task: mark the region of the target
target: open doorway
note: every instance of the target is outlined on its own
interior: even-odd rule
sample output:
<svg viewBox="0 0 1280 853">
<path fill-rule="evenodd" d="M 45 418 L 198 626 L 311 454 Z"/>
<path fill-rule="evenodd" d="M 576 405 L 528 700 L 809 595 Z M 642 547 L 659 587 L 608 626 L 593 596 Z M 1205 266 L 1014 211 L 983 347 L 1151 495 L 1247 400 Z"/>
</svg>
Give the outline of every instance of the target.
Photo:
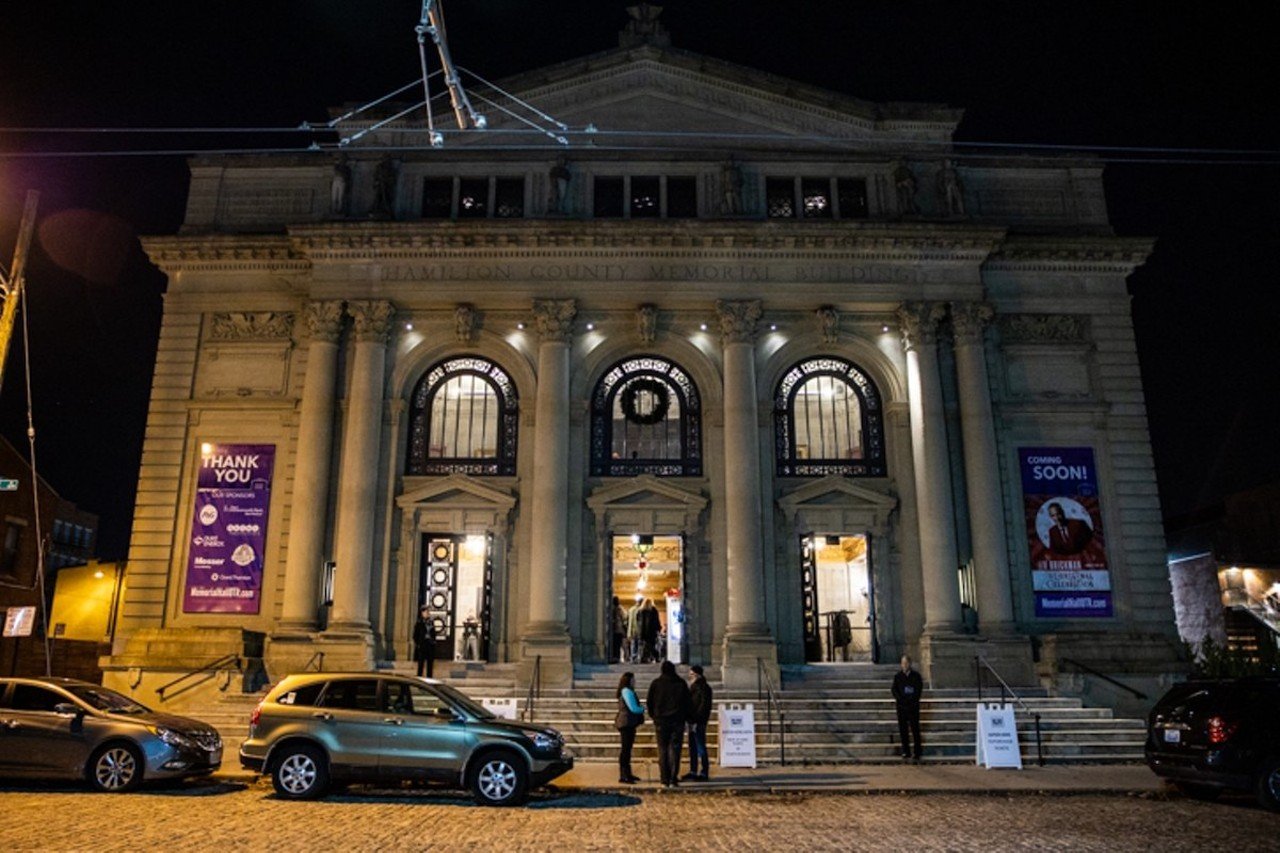
<svg viewBox="0 0 1280 853">
<path fill-rule="evenodd" d="M 484 534 L 426 534 L 424 540 L 420 585 L 420 606 L 428 608 L 435 634 L 435 657 L 440 660 L 487 661 L 490 630 L 492 575 L 492 536 Z"/>
<path fill-rule="evenodd" d="M 804 608 L 805 646 L 806 660 L 810 662 L 835 662 L 873 660 L 877 657 L 874 617 L 874 593 L 868 555 L 868 536 L 859 534 L 810 534 L 800 538 L 802 597 Z"/>
<path fill-rule="evenodd" d="M 615 596 L 622 611 L 622 642 L 616 650 L 610 636 L 608 652 L 610 662 L 645 663 L 666 660 L 681 664 L 685 658 L 685 611 L 683 597 L 683 538 L 678 535 L 614 534 L 611 538 L 611 589 L 607 613 L 612 610 Z"/>
</svg>

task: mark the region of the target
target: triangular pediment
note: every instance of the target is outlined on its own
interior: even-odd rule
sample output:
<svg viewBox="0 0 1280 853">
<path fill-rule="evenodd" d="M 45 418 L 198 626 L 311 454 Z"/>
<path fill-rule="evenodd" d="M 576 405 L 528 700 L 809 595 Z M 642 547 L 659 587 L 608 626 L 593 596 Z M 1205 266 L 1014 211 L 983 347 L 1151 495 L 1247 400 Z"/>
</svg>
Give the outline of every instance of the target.
<svg viewBox="0 0 1280 853">
<path fill-rule="evenodd" d="M 511 492 L 469 476 L 457 473 L 432 480 L 401 495 L 396 499 L 397 505 L 403 509 L 418 506 L 437 504 L 463 504 L 475 506 L 490 506 L 508 511 L 515 507 L 516 499 Z"/>
<path fill-rule="evenodd" d="M 700 511 L 706 507 L 707 499 L 698 493 L 651 475 L 645 474 L 610 483 L 594 490 L 586 501 L 590 508 L 598 513 L 610 508 L 624 507 L 679 506 Z"/>
<path fill-rule="evenodd" d="M 865 509 L 881 514 L 888 513 L 898 505 L 897 497 L 863 486 L 840 475 L 831 475 L 804 484 L 780 498 L 778 503 L 789 515 L 804 507 L 839 506 L 850 509 Z"/>
<path fill-rule="evenodd" d="M 724 135 L 739 134 L 782 135 L 776 142 L 794 148 L 799 139 L 817 134 L 843 139 L 882 142 L 951 138 L 962 112 L 933 104 L 877 104 L 689 52 L 648 46 L 627 50 L 615 50 L 537 70 L 500 82 L 502 88 L 574 129 L 590 125 L 598 130 L 597 144 L 670 145 L 678 132 L 682 147 L 702 145 L 724 148 Z M 487 116 L 490 129 L 525 129 L 519 121 L 492 109 Z M 503 145 L 499 135 L 475 134 L 461 144 Z M 576 137 L 571 145 L 589 144 L 592 137 Z"/>
</svg>

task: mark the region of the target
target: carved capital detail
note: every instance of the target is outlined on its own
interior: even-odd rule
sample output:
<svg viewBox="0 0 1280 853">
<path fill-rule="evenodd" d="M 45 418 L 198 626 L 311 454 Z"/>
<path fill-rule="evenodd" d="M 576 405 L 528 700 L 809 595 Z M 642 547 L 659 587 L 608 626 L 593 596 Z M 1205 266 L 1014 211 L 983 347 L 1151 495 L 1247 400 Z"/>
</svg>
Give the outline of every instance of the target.
<svg viewBox="0 0 1280 853">
<path fill-rule="evenodd" d="M 1077 315 L 1018 314 L 1010 314 L 1000 316 L 998 322 L 1002 343 L 1080 343 L 1086 341 L 1088 336 L 1087 321 L 1085 317 Z"/>
<path fill-rule="evenodd" d="M 720 322 L 722 341 L 726 345 L 732 343 L 754 343 L 758 322 L 762 315 L 762 302 L 758 300 L 730 301 L 725 300 L 717 300 L 716 309 Z"/>
<path fill-rule="evenodd" d="M 572 334 L 573 322 L 576 315 L 576 301 L 572 299 L 563 300 L 534 300 L 533 305 L 534 318 L 540 340 L 546 342 L 568 342 Z"/>
<path fill-rule="evenodd" d="M 394 306 L 387 300 L 362 300 L 349 302 L 347 308 L 354 321 L 355 339 L 359 342 L 368 342 L 385 343 L 390 331 L 395 311 Z"/>
<path fill-rule="evenodd" d="M 477 322 L 477 314 L 472 304 L 462 303 L 456 306 L 454 311 L 455 337 L 456 341 L 461 344 L 470 344 L 474 338 Z"/>
<path fill-rule="evenodd" d="M 896 311 L 905 349 L 909 351 L 925 346 L 931 346 L 936 343 L 938 325 L 945 315 L 945 304 L 920 301 L 902 303 Z"/>
<path fill-rule="evenodd" d="M 653 343 L 656 337 L 656 329 L 658 312 L 656 306 L 649 304 L 645 304 L 638 307 L 636 311 L 636 325 L 637 333 L 642 343 L 649 344 Z"/>
<path fill-rule="evenodd" d="M 210 315 L 209 340 L 232 341 L 275 340 L 287 340 L 291 338 L 295 315 L 290 312 L 221 312 Z"/>
<path fill-rule="evenodd" d="M 839 313 L 833 306 L 823 306 L 814 311 L 819 333 L 824 343 L 829 344 L 837 343 L 839 331 Z"/>
<path fill-rule="evenodd" d="M 994 310 L 989 304 L 980 302 L 952 303 L 951 311 L 952 323 L 957 345 L 973 345 L 982 343 L 985 329 L 995 316 Z"/>
<path fill-rule="evenodd" d="M 344 311 L 344 303 L 339 300 L 334 301 L 310 302 L 305 307 L 305 321 L 307 325 L 312 339 L 317 341 L 336 342 L 340 334 Z"/>
</svg>

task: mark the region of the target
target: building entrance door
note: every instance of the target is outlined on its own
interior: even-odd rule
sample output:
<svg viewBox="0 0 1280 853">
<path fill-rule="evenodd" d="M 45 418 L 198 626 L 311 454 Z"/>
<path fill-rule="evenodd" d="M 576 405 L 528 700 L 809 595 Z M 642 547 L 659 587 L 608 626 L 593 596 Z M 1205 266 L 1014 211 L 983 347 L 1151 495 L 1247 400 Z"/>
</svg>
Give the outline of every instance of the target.
<svg viewBox="0 0 1280 853">
<path fill-rule="evenodd" d="M 610 549 L 611 594 L 606 606 L 606 625 L 613 626 L 613 601 L 615 597 L 622 610 L 623 637 L 619 648 L 615 650 L 613 636 L 608 637 L 608 651 L 611 662 L 654 662 L 666 660 L 681 664 L 686 658 L 686 610 L 684 606 L 684 543 L 681 535 L 634 534 L 613 534 Z"/>
<path fill-rule="evenodd" d="M 868 536 L 860 534 L 808 534 L 800 538 L 802 599 L 806 660 L 810 662 L 835 662 L 877 660 L 876 647 L 874 593 L 869 562 Z"/>
<path fill-rule="evenodd" d="M 435 631 L 435 658 L 444 660 L 488 661 L 492 605 L 492 534 L 424 534 L 420 575 L 419 609 L 426 606 Z"/>
</svg>

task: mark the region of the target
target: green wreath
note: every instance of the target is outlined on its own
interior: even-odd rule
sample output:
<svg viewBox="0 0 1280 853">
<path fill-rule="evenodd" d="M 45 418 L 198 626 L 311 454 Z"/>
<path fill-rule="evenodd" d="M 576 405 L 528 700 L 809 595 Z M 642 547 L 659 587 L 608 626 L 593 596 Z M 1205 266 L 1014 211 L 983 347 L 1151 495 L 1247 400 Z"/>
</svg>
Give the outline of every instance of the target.
<svg viewBox="0 0 1280 853">
<path fill-rule="evenodd" d="M 655 425 L 666 419 L 670 406 L 670 392 L 665 383 L 653 378 L 638 378 L 627 384 L 621 392 L 621 409 L 626 420 L 639 425 Z M 636 409 L 637 394 L 642 391 L 648 392 L 653 397 L 653 409 L 647 414 L 642 414 Z"/>
</svg>

